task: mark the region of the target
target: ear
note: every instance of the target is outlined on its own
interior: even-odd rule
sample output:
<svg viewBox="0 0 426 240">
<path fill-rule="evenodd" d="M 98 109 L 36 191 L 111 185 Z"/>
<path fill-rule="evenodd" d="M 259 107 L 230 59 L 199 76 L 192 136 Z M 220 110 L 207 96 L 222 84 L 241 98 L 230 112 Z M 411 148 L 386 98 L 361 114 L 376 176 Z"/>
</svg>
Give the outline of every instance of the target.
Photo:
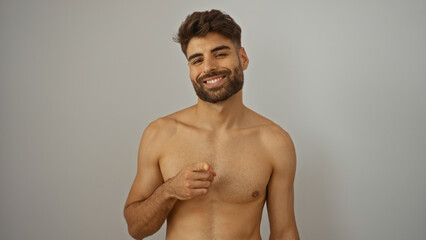
<svg viewBox="0 0 426 240">
<path fill-rule="evenodd" d="M 244 48 L 245 47 L 241 47 L 239 51 L 239 55 L 242 67 L 243 67 L 243 70 L 246 70 L 248 67 L 249 63 L 249 59 Z"/>
</svg>

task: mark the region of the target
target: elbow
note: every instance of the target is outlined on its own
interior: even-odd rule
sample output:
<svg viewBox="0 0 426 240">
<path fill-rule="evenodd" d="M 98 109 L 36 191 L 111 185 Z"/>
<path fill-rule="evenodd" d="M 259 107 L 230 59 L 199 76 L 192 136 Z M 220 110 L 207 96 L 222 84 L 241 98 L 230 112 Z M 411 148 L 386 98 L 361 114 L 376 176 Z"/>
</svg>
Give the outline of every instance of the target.
<svg viewBox="0 0 426 240">
<path fill-rule="evenodd" d="M 137 221 L 130 216 L 127 215 L 125 210 L 125 214 L 124 214 L 127 224 L 128 228 L 128 232 L 131 237 L 137 240 L 141 240 L 155 233 L 157 231 L 150 231 L 150 229 L 147 229 L 147 224 L 142 223 Z"/>
<path fill-rule="evenodd" d="M 139 226 L 133 225 L 128 225 L 128 232 L 131 237 L 137 240 L 142 240 L 146 237 L 150 236 L 156 232 L 157 231 L 147 231 Z"/>
<path fill-rule="evenodd" d="M 143 238 L 147 236 L 148 235 L 144 235 L 142 230 L 140 226 L 139 227 L 137 223 L 128 213 L 127 207 L 124 212 L 124 217 L 127 223 L 128 231 L 129 235 L 133 238 L 138 240 L 142 240 Z"/>
<path fill-rule="evenodd" d="M 137 240 L 141 240 L 155 233 L 156 232 L 149 232 L 145 231 L 148 229 L 144 229 L 141 225 L 134 222 L 132 223 L 128 221 L 127 223 L 128 225 L 128 232 L 131 237 Z"/>
<path fill-rule="evenodd" d="M 135 208 L 130 205 L 124 208 L 124 217 L 127 223 L 128 231 L 129 235 L 135 239 L 139 240 L 154 234 L 160 229 L 164 221 L 161 222 L 155 219 L 155 217 L 149 217 L 145 216 L 143 209 L 139 208 L 136 212 Z"/>
<path fill-rule="evenodd" d="M 129 223 L 128 228 L 128 232 L 131 237 L 138 240 L 142 240 L 145 236 L 146 237 L 140 230 L 140 229 L 137 228 L 133 226 L 132 227 Z"/>
</svg>

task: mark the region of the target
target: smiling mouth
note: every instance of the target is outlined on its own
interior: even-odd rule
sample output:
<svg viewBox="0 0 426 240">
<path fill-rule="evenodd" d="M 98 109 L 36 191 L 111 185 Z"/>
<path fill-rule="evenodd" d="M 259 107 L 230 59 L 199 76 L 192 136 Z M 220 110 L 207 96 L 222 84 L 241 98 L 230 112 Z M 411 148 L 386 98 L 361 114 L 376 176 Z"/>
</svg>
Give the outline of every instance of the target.
<svg viewBox="0 0 426 240">
<path fill-rule="evenodd" d="M 210 84 L 215 83 L 219 81 L 223 78 L 225 77 L 223 76 L 215 78 L 214 79 L 202 81 L 205 83 Z"/>
<path fill-rule="evenodd" d="M 208 80 L 204 80 L 203 82 L 206 86 L 210 88 L 218 86 L 223 83 L 226 76 L 221 76 L 217 77 L 209 78 Z"/>
</svg>

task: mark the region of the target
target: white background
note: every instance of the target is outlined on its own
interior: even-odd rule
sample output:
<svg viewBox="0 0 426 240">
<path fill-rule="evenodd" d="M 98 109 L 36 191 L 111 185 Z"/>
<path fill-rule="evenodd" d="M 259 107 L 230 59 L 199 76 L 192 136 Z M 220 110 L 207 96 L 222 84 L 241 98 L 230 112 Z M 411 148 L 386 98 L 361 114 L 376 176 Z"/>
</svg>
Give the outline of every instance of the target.
<svg viewBox="0 0 426 240">
<path fill-rule="evenodd" d="M 309 240 L 407 239 L 414 240 L 426 239 L 426 45 L 426 1 L 366 1 L 362 0 L 286 1 L 146 1 L 79 0 L 75 1 L 41 0 L 29 1 L 1 0 L 0 8 L 0 239 L 10 240 L 25 239 L 130 239 L 122 213 L 123 206 L 136 171 L 136 157 L 141 134 L 149 122 L 195 103 L 196 98 L 189 80 L 185 58 L 172 38 L 184 18 L 193 11 L 217 8 L 229 13 L 243 28 L 242 41 L 251 60 L 246 76 L 244 99 L 247 106 L 271 119 L 289 132 L 296 145 L 298 160 L 295 188 L 296 216 L 301 238 Z M 268 240 L 268 226 L 266 212 L 262 226 L 262 237 Z M 164 239 L 164 229 L 149 239 Z"/>
</svg>

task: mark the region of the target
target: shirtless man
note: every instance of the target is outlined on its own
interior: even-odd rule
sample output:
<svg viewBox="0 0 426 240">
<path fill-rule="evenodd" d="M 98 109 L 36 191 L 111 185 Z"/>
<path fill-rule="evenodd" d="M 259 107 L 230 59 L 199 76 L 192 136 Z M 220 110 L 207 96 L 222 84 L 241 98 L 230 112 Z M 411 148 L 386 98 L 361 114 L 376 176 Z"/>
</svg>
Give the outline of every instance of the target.
<svg viewBox="0 0 426 240">
<path fill-rule="evenodd" d="M 167 218 L 166 238 L 172 240 L 261 240 L 260 227 L 263 206 L 266 200 L 270 225 L 270 239 L 299 239 L 294 215 L 293 200 L 293 184 L 296 164 L 294 147 L 291 139 L 287 133 L 271 121 L 244 106 L 242 100 L 243 70 L 247 69 L 249 62 L 246 52 L 241 46 L 241 30 L 231 17 L 217 10 L 202 12 L 196 12 L 188 16 L 181 26 L 175 40 L 181 44 L 182 50 L 188 61 L 191 81 L 198 96 L 197 104 L 152 122 L 146 129 L 141 140 L 138 158 L 138 170 L 127 200 L 124 211 L 130 235 L 136 239 L 142 239 L 157 232 Z"/>
</svg>

